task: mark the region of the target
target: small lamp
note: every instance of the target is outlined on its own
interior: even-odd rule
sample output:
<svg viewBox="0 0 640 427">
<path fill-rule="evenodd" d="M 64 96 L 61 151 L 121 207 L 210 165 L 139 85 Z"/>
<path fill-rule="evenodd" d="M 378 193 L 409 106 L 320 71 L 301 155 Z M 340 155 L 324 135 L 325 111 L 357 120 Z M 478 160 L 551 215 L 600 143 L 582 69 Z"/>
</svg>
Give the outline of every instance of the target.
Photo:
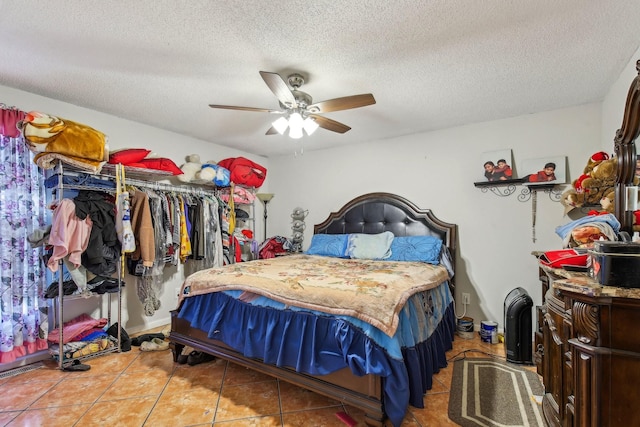
<svg viewBox="0 0 640 427">
<path fill-rule="evenodd" d="M 264 237 L 263 241 L 266 241 L 267 237 L 267 217 L 268 215 L 267 210 L 267 206 L 268 204 L 274 196 L 274 194 L 272 193 L 257 193 L 256 196 L 262 203 L 264 207 L 264 216 L 263 214 L 264 222 Z"/>
</svg>

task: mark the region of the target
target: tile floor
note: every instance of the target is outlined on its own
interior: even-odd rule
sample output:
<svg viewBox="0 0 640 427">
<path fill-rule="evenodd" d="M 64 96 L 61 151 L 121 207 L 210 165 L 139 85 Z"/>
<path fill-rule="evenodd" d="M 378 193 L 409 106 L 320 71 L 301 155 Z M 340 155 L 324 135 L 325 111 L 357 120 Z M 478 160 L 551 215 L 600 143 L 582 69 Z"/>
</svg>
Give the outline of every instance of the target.
<svg viewBox="0 0 640 427">
<path fill-rule="evenodd" d="M 142 352 L 134 346 L 130 352 L 115 353 L 83 361 L 92 368 L 83 372 L 61 372 L 53 361 L 45 361 L 45 367 L 0 380 L 0 426 L 59 426 L 63 427 L 76 426 L 173 426 L 346 426 L 336 416 L 336 412 L 346 412 L 361 426 L 365 426 L 363 412 L 333 400 L 224 361 L 218 360 L 194 366 L 180 365 L 173 362 L 171 351 Z M 453 363 L 435 376 L 433 387 L 424 398 L 425 409 L 410 408 L 401 426 L 456 426 L 448 419 L 447 410 Z M 475 339 L 462 339 L 456 336 L 453 349 L 446 354 L 450 362 L 466 350 L 474 349 L 480 352 L 467 352 L 468 357 L 481 357 L 489 353 L 504 357 L 504 345 L 482 343 L 477 334 Z M 146 332 L 160 332 L 161 328 Z"/>
</svg>

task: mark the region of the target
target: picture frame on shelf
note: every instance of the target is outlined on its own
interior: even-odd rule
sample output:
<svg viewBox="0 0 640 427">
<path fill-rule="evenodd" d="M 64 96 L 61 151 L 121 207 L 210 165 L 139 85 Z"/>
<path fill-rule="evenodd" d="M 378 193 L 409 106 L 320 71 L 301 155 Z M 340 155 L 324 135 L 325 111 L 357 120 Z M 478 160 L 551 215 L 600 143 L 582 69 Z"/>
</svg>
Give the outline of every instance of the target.
<svg viewBox="0 0 640 427">
<path fill-rule="evenodd" d="M 533 158 L 523 160 L 520 170 L 524 173 L 521 180 L 524 185 L 535 186 L 539 185 L 562 184 L 566 184 L 566 166 L 567 160 L 566 156 L 549 156 L 545 157 Z"/>
<path fill-rule="evenodd" d="M 521 182 L 518 178 L 514 167 L 512 167 L 513 163 L 512 149 L 501 149 L 498 150 L 483 152 L 481 156 L 482 164 L 478 168 L 478 178 L 475 184 L 486 184 L 492 182 L 498 183 Z"/>
</svg>

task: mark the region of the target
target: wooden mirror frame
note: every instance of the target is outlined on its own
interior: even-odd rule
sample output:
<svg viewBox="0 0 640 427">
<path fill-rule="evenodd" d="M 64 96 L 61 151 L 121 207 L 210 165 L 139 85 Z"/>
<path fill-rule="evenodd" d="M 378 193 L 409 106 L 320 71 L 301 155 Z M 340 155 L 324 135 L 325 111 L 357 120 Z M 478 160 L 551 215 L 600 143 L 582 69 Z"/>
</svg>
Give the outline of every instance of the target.
<svg viewBox="0 0 640 427">
<path fill-rule="evenodd" d="M 626 102 L 622 126 L 618 129 L 614 140 L 615 148 L 615 154 L 617 158 L 617 168 L 615 194 L 615 215 L 621 223 L 621 230 L 633 234 L 634 212 L 626 210 L 627 202 L 627 194 L 626 188 L 633 185 L 635 175 L 636 159 L 636 154 L 635 141 L 640 133 L 640 59 L 636 63 L 636 69 L 638 74 L 631 83 Z"/>
</svg>

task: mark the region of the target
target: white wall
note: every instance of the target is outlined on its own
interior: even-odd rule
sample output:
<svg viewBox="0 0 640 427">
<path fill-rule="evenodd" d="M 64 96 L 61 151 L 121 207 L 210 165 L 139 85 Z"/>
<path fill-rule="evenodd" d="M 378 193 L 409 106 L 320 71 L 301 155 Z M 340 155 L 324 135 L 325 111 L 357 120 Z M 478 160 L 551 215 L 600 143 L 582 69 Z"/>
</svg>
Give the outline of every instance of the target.
<svg viewBox="0 0 640 427">
<path fill-rule="evenodd" d="M 568 221 L 559 202 L 551 202 L 549 195 L 541 192 L 537 197 L 536 232 L 537 242 L 532 242 L 532 201 L 520 202 L 517 197 L 524 187 L 519 186 L 516 193 L 508 197 L 500 197 L 475 187 L 483 170 L 482 152 L 512 148 L 516 168 L 520 168 L 524 159 L 551 156 L 567 156 L 569 180 L 579 175 L 591 154 L 600 149 L 600 107 L 597 103 L 578 107 L 529 115 L 354 146 L 306 153 L 294 159 L 293 155 L 270 159 L 270 190 L 276 194 L 269 207 L 269 234 L 291 235 L 290 213 L 297 205 L 309 210 L 305 240 L 306 249 L 312 233 L 313 224 L 323 221 L 330 212 L 338 209 L 354 197 L 368 192 L 383 191 L 401 195 L 423 208 L 429 208 L 442 220 L 458 224 L 459 246 L 457 261 L 457 298 L 464 292 L 471 293 L 471 303 L 467 314 L 474 318 L 476 324 L 483 320 L 495 320 L 502 326 L 504 298 L 511 289 L 521 286 L 528 290 L 537 305 L 542 302 L 536 262 L 531 252 L 561 248 L 562 242 L 553 230 Z M 463 305 L 457 304 L 459 315 Z"/>
<path fill-rule="evenodd" d="M 131 121 L 62 102 L 6 87 L 0 86 L 0 102 L 17 107 L 25 111 L 35 110 L 66 118 L 92 127 L 108 135 L 110 149 L 127 148 L 148 148 L 160 157 L 167 157 L 179 165 L 185 162 L 185 156 L 193 153 L 199 154 L 202 160 L 219 160 L 229 157 L 244 156 L 268 167 L 268 159 L 254 155 L 137 123 Z M 176 293 L 184 279 L 183 266 L 165 268 L 163 279 L 158 288 L 161 307 L 153 316 L 148 317 L 143 314 L 142 305 L 137 297 L 134 277 L 127 275 L 123 296 L 122 324 L 128 332 L 136 332 L 164 325 L 170 322 L 169 311 L 175 308 L 177 302 Z M 74 300 L 65 305 L 65 320 L 98 306 L 100 300 L 96 298 L 88 300 Z M 95 317 L 101 315 L 106 316 L 106 309 L 103 305 L 92 313 Z M 262 233 L 262 222 L 258 221 L 258 232 Z"/>
</svg>

